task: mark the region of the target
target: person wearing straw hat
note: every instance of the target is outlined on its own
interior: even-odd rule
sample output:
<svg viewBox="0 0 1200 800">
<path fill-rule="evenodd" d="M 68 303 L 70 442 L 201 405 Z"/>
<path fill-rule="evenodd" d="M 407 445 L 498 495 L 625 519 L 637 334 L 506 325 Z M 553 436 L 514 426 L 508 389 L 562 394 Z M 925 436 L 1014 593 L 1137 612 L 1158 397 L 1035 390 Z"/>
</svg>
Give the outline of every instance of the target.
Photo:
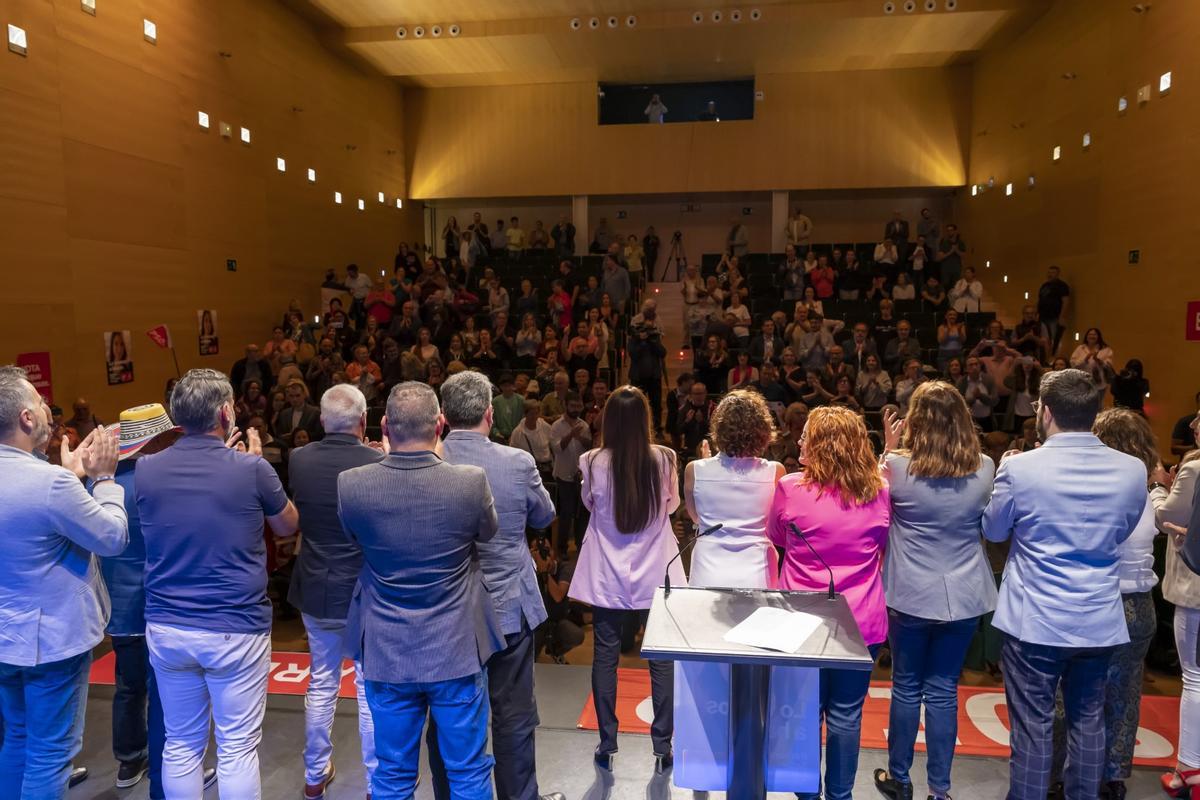
<svg viewBox="0 0 1200 800">
<path fill-rule="evenodd" d="M 115 660 L 115 690 L 112 702 L 112 752 L 119 765 L 115 784 L 120 789 L 132 787 L 149 775 L 149 800 L 163 800 L 165 793 L 161 778 L 163 745 L 165 736 L 162 708 L 145 640 L 144 587 L 145 546 L 135 496 L 134 478 L 137 458 L 167 449 L 174 443 L 181 431 L 171 420 L 160 403 L 152 403 L 121 411 L 116 432 L 120 458 L 113 479 L 125 490 L 125 507 L 129 522 L 129 544 L 120 555 L 101 558 L 101 570 L 111 598 L 112 613 L 105 631 L 111 638 Z M 211 786 L 217 776 L 214 768 L 204 772 L 204 786 Z"/>
</svg>

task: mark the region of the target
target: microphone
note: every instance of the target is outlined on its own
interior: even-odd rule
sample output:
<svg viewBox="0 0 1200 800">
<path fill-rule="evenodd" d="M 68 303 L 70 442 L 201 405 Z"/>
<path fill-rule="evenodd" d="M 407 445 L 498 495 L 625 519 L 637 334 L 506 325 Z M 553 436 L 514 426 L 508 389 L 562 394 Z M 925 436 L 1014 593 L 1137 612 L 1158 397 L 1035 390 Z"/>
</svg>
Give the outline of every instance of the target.
<svg viewBox="0 0 1200 800">
<path fill-rule="evenodd" d="M 699 533 L 683 546 L 676 555 L 668 563 L 664 572 L 664 598 L 669 597 L 671 590 L 671 585 L 669 575 L 669 570 L 672 564 L 678 559 L 701 538 L 709 535 L 723 528 L 723 524 L 719 523 Z"/>
<path fill-rule="evenodd" d="M 831 568 L 825 560 L 811 544 L 794 523 L 789 523 L 789 526 L 793 533 L 803 541 L 811 552 L 825 569 L 829 572 L 829 581 L 827 599 L 832 600 L 836 598 L 834 574 Z"/>
</svg>

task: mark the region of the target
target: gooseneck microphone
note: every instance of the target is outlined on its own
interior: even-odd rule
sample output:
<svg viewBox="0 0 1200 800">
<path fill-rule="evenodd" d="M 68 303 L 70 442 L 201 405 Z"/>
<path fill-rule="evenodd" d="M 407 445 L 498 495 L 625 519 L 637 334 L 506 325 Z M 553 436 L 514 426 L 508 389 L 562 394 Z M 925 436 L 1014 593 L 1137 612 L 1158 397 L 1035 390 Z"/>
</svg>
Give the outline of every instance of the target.
<svg viewBox="0 0 1200 800">
<path fill-rule="evenodd" d="M 803 541 L 813 555 L 829 573 L 829 581 L 827 599 L 832 600 L 836 598 L 834 574 L 831 568 L 825 560 L 811 544 L 794 523 L 789 523 L 790 530 L 802 541 Z"/>
<path fill-rule="evenodd" d="M 669 570 L 672 564 L 678 559 L 701 538 L 709 535 L 723 528 L 723 524 L 719 523 L 699 533 L 683 546 L 676 555 L 668 563 L 664 572 L 664 598 L 669 596 L 671 591 L 671 585 L 669 575 Z"/>
</svg>

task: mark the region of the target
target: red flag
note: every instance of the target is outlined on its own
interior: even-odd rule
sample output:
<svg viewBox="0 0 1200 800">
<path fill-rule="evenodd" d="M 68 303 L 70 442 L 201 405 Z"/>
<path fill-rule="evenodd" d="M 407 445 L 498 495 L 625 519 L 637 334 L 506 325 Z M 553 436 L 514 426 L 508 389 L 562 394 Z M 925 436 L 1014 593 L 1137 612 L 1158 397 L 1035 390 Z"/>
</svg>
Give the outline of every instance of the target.
<svg viewBox="0 0 1200 800">
<path fill-rule="evenodd" d="M 160 325 L 147 331 L 147 336 L 153 340 L 160 348 L 167 349 L 173 349 L 173 345 L 169 329 L 166 325 Z"/>
</svg>

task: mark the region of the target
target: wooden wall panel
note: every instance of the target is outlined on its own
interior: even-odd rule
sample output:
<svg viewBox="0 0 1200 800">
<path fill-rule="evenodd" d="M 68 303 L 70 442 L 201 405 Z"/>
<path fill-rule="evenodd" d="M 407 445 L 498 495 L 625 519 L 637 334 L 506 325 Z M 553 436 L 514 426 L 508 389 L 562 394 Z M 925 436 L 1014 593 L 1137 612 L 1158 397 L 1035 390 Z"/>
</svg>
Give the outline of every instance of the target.
<svg viewBox="0 0 1200 800">
<path fill-rule="evenodd" d="M 1200 77 L 1200 58 L 1193 44 L 1200 39 L 1200 6 L 1188 0 L 1156 1 L 1151 13 L 1134 14 L 1128 4 L 1061 0 L 1010 46 L 982 58 L 975 66 L 969 182 L 983 182 L 994 175 L 998 189 L 976 198 L 961 194 L 955 207 L 976 262 L 992 259 L 993 269 L 1011 277 L 1006 285 L 995 279 L 985 285 L 1011 315 L 1021 308 L 1026 291 L 1034 297 L 1049 264 L 1059 264 L 1076 301 L 1065 351 L 1074 348 L 1073 334 L 1098 325 L 1113 348 L 1118 368 L 1129 358 L 1141 358 L 1153 388 L 1146 410 L 1165 450 L 1173 421 L 1193 408 L 1193 396 L 1200 387 L 1200 344 L 1183 340 L 1186 302 L 1200 299 L 1195 252 L 1194 193 L 1200 179 L 1200 105 L 1195 88 Z M 1166 98 L 1157 93 L 1159 74 L 1173 70 L 1176 86 Z M 1137 88 L 1150 84 L 1153 97 L 1144 107 L 1135 103 Z M 1131 102 L 1125 115 L 1117 114 L 1117 99 L 1124 94 Z M 1092 133 L 1093 146 L 1085 153 L 1081 142 L 1084 131 Z M 1129 265 L 1128 251 L 1141 250 L 1141 264 Z M 1062 146 L 1062 159 L 1054 164 L 1050 154 L 1054 145 Z M 1023 188 L 1030 172 L 1038 178 L 1035 190 Z M 1014 196 L 1005 198 L 1002 186 L 1013 180 Z M 1075 72 L 1075 80 L 1063 80 L 1063 72 Z"/>
<path fill-rule="evenodd" d="M 316 314 L 323 271 L 352 262 L 390 265 L 397 241 L 414 239 L 421 223 L 419 209 L 395 210 L 395 196 L 407 197 L 402 127 L 404 98 L 393 82 L 368 73 L 323 47 L 310 25 L 276 2 L 240 0 L 101 2 L 96 17 L 81 12 L 78 0 L 0 0 L 0 19 L 27 27 L 30 39 L 29 56 L 0 55 L 0 265 L 29 277 L 9 287 L 0 303 L 0 364 L 23 351 L 50 350 L 58 402 L 85 394 L 106 421 L 126 406 L 160 399 L 164 383 L 174 372 L 169 353 L 155 347 L 144 332 L 159 323 L 171 326 L 181 367 L 213 366 L 227 371 L 248 341 L 263 343 L 292 297 Z M 111 329 L 131 330 L 136 380 L 128 386 L 106 386 L 101 333 Z M 197 354 L 195 311 L 201 307 L 218 310 L 222 353 L 203 359 Z M 142 17 L 158 23 L 158 44 L 142 41 Z M 223 119 L 236 127 L 234 140 L 221 139 L 216 128 Z M 196 125 L 196 110 L 208 111 L 212 127 L 207 133 Z M 251 146 L 236 141 L 237 126 L 252 129 Z M 309 165 L 320 170 L 317 185 L 304 180 Z M 287 158 L 287 173 L 276 172 L 276 155 Z M 335 187 L 347 198 L 340 208 L 331 201 Z M 352 204 L 361 196 L 371 201 L 362 213 Z M 385 208 L 374 199 L 380 189 L 388 194 Z M 225 270 L 229 258 L 239 261 L 236 273 Z"/>
<path fill-rule="evenodd" d="M 666 192 L 957 186 L 965 181 L 966 132 L 969 125 L 969 70 L 958 68 L 757 75 L 755 87 L 764 91 L 765 101 L 756 104 L 755 120 L 706 124 L 599 126 L 595 83 L 581 83 L 469 88 L 406 90 L 407 134 L 414 197 L 428 198 L 479 196 L 660 193 Z"/>
</svg>

